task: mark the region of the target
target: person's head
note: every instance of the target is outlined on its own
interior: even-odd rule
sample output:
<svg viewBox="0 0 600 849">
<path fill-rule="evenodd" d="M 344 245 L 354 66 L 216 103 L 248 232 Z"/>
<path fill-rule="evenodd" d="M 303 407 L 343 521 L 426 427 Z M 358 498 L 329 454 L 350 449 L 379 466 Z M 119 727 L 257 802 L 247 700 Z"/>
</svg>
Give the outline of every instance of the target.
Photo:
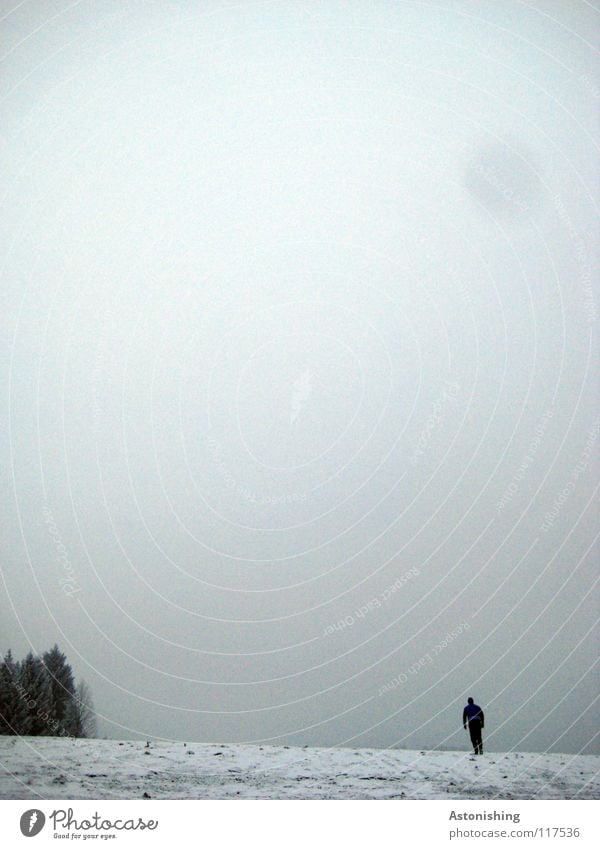
<svg viewBox="0 0 600 849">
<path fill-rule="evenodd" d="M 474 701 L 472 697 L 469 697 L 468 700 L 468 704 L 470 705 L 474 703 Z"/>
</svg>

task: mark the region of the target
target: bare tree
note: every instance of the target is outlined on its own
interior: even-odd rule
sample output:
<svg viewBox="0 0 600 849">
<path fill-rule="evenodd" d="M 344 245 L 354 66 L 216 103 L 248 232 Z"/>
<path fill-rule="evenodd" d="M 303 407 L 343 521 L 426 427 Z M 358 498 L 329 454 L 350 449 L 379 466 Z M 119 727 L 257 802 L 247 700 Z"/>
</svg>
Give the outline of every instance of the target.
<svg viewBox="0 0 600 849">
<path fill-rule="evenodd" d="M 72 715 L 69 718 L 69 727 L 74 737 L 96 737 L 97 729 L 96 717 L 90 689 L 83 679 L 77 686 L 74 696 L 72 697 L 71 710 Z"/>
</svg>

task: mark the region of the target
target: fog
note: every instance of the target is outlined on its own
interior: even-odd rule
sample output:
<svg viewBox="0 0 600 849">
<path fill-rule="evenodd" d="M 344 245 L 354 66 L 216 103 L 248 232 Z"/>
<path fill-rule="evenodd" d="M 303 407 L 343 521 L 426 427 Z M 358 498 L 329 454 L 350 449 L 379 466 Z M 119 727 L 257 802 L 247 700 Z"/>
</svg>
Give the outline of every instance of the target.
<svg viewBox="0 0 600 849">
<path fill-rule="evenodd" d="M 487 749 L 597 753 L 598 457 L 597 121 L 600 83 L 593 45 L 599 13 L 586 3 L 369 2 L 78 2 L 2 3 L 2 349 L 1 650 L 42 652 L 56 642 L 92 689 L 102 736 L 336 746 L 467 748 L 460 717 L 468 695 L 485 709 Z"/>
</svg>

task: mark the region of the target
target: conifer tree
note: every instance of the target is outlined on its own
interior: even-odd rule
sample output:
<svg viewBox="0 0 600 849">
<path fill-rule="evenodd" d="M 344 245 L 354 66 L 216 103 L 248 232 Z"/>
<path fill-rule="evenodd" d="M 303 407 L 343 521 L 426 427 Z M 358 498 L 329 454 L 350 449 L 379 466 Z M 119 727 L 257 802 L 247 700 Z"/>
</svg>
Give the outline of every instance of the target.
<svg viewBox="0 0 600 849">
<path fill-rule="evenodd" d="M 10 648 L 0 663 L 0 735 L 13 735 L 22 733 L 23 724 L 27 714 L 27 709 L 17 687 L 20 673 L 20 664 L 14 661 Z"/>
<path fill-rule="evenodd" d="M 49 677 L 41 660 L 30 651 L 21 666 L 18 684 L 19 695 L 27 709 L 24 721 L 20 733 L 30 735 L 49 735 L 53 733 L 51 726 L 53 715 L 52 695 Z"/>
<path fill-rule="evenodd" d="M 15 662 L 10 648 L 0 663 L 0 735 L 30 735 L 92 737 L 96 735 L 96 719 L 90 689 L 83 679 L 76 687 L 71 666 L 67 662 L 66 657 L 55 644 L 52 649 L 44 653 L 43 658 L 37 657 L 30 651 L 22 662 Z"/>
<path fill-rule="evenodd" d="M 51 650 L 44 653 L 43 662 L 48 675 L 51 695 L 52 714 L 55 721 L 52 725 L 52 729 L 45 733 L 60 734 L 62 730 L 72 734 L 72 730 L 69 725 L 72 713 L 71 706 L 76 690 L 71 666 L 67 662 L 66 657 L 55 644 Z"/>
</svg>

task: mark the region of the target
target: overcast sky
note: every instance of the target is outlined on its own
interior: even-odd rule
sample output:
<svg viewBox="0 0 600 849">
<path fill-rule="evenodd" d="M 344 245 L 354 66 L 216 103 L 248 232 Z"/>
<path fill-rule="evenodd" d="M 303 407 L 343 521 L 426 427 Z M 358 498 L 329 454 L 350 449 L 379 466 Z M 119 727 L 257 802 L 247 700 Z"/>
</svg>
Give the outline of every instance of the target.
<svg viewBox="0 0 600 849">
<path fill-rule="evenodd" d="M 487 750 L 598 751 L 597 512 L 598 449 L 597 124 L 600 82 L 595 57 L 600 12 L 578 0 L 398 2 L 220 2 L 113 0 L 2 2 L 1 367 L 1 650 L 43 652 L 56 641 L 93 691 L 102 736 L 349 746 L 469 748 L 460 719 L 468 695 L 486 710 Z"/>
</svg>

